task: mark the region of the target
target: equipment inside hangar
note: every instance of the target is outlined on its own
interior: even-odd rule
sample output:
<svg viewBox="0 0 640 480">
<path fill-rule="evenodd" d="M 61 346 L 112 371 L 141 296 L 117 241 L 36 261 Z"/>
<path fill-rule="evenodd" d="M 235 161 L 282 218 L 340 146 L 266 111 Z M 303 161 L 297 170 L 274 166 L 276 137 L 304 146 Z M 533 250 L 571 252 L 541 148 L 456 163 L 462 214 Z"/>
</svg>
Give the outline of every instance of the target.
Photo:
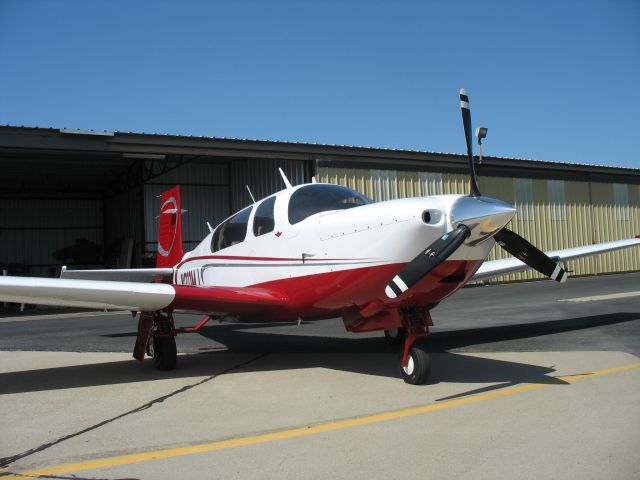
<svg viewBox="0 0 640 480">
<path fill-rule="evenodd" d="M 122 268 L 154 266 L 160 193 L 177 184 L 181 185 L 185 250 L 190 249 L 209 233 L 208 223 L 214 226 L 241 208 L 268 195 L 285 187 L 277 170 L 281 167 L 293 184 L 309 182 L 313 179 L 346 185 L 376 200 L 432 194 L 468 192 L 467 160 L 464 155 L 296 143 L 132 133 L 0 126 L 0 268 L 9 275 L 58 276 L 63 264 L 73 268 Z M 533 240 L 538 247 L 547 250 L 627 238 L 640 233 L 640 170 L 492 157 L 485 157 L 477 169 L 483 193 L 515 204 L 520 212 L 512 228 Z M 606 272 L 640 270 L 640 255 L 635 252 L 616 252 L 576 263 L 574 274 L 583 275 Z M 537 279 L 537 273 L 512 274 L 504 280 Z"/>
</svg>

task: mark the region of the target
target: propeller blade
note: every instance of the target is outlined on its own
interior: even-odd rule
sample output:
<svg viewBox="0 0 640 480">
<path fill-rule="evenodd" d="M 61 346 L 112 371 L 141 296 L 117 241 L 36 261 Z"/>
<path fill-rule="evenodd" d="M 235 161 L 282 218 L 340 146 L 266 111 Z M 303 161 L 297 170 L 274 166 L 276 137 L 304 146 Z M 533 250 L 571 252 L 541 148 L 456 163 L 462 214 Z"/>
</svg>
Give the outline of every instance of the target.
<svg viewBox="0 0 640 480">
<path fill-rule="evenodd" d="M 471 233 L 469 228 L 464 225 L 460 225 L 455 229 L 447 233 L 435 241 L 419 254 L 395 276 L 385 289 L 385 293 L 389 298 L 393 299 L 405 292 L 449 257 L 464 241 Z"/>
<path fill-rule="evenodd" d="M 529 242 L 517 234 L 506 228 L 504 228 L 494 235 L 494 238 L 501 247 L 530 267 L 558 282 L 565 282 L 567 278 L 566 272 L 553 260 Z"/>
<path fill-rule="evenodd" d="M 477 197 L 481 196 L 481 194 L 478 187 L 473 155 L 472 132 L 471 116 L 470 112 L 469 101 L 466 90 L 464 88 L 460 90 L 460 102 L 461 110 L 466 142 L 470 173 L 471 189 L 470 196 Z"/>
</svg>

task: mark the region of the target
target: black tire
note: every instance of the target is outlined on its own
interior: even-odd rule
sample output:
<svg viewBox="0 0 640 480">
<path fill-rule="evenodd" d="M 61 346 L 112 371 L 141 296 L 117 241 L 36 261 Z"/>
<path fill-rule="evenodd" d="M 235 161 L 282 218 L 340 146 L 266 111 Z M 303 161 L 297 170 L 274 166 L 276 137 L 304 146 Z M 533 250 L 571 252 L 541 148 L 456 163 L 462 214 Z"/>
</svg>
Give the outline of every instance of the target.
<svg viewBox="0 0 640 480">
<path fill-rule="evenodd" d="M 409 352 L 407 367 L 401 367 L 402 377 L 405 382 L 412 385 L 420 385 L 426 383 L 431 371 L 431 365 L 430 358 L 426 351 L 416 347 L 412 347 Z"/>
<path fill-rule="evenodd" d="M 177 357 L 177 351 L 175 337 L 171 336 L 163 336 L 155 339 L 154 342 L 153 357 L 154 367 L 159 370 L 171 370 L 175 368 Z"/>
<path fill-rule="evenodd" d="M 393 347 L 398 347 L 403 346 L 405 341 L 406 335 L 406 328 L 399 328 L 395 329 L 384 330 L 385 338 L 388 344 Z"/>
</svg>

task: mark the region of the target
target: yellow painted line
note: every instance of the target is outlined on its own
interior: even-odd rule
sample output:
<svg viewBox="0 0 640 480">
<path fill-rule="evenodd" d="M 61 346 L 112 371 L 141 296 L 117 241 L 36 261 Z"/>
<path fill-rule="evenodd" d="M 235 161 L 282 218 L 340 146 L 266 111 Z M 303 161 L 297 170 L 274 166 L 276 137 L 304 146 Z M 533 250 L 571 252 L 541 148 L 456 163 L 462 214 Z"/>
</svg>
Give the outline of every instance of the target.
<svg viewBox="0 0 640 480">
<path fill-rule="evenodd" d="M 441 402 L 437 403 L 391 411 L 350 419 L 328 422 L 309 426 L 229 439 L 194 445 L 105 458 L 55 466 L 7 475 L 0 474 L 2 478 L 33 478 L 74 473 L 84 471 L 189 455 L 294 438 L 307 436 L 349 428 L 373 424 L 479 402 L 492 399 L 530 391 L 553 385 L 552 383 L 523 385 Z M 557 379 L 567 382 L 574 382 L 583 379 L 627 371 L 640 368 L 640 362 L 583 374 L 563 376 Z"/>
<path fill-rule="evenodd" d="M 640 296 L 640 291 L 636 291 L 632 292 L 626 292 L 593 296 L 581 297 L 566 299 L 562 299 L 557 301 L 568 302 L 583 302 L 600 301 Z"/>
</svg>

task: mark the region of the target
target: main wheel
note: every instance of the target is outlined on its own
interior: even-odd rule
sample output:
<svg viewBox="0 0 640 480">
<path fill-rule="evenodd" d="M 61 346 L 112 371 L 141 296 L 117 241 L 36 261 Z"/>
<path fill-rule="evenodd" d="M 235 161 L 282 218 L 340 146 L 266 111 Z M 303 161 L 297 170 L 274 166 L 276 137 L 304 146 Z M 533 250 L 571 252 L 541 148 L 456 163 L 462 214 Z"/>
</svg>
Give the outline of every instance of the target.
<svg viewBox="0 0 640 480">
<path fill-rule="evenodd" d="M 431 368 L 430 357 L 424 350 L 416 347 L 412 347 L 409 352 L 406 366 L 401 368 L 403 380 L 409 384 L 415 385 L 424 384 L 427 380 L 429 376 Z"/>
<path fill-rule="evenodd" d="M 153 360 L 155 368 L 159 370 L 171 370 L 175 367 L 177 359 L 177 351 L 175 337 L 171 336 L 162 336 L 154 339 Z"/>
<path fill-rule="evenodd" d="M 385 338 L 388 344 L 393 347 L 398 347 L 404 345 L 406 334 L 406 328 L 395 328 L 393 329 L 384 330 Z"/>
</svg>

